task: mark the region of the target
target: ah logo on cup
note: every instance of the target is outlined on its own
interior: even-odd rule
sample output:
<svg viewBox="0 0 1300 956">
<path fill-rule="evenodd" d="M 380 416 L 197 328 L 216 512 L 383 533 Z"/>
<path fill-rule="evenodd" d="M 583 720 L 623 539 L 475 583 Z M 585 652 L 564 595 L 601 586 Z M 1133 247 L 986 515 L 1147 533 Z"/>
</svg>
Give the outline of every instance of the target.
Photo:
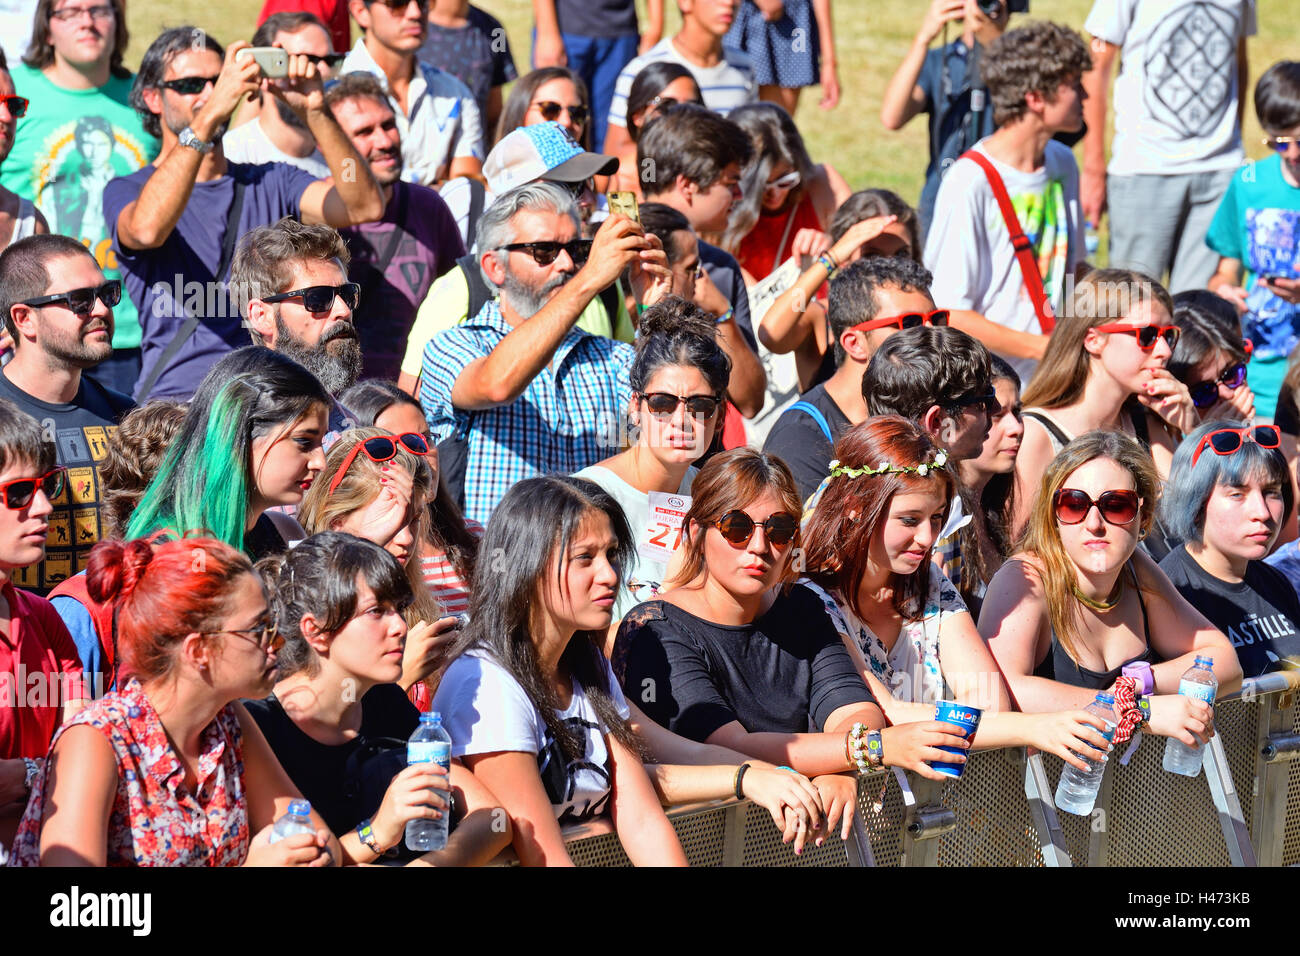
<svg viewBox="0 0 1300 956">
<path fill-rule="evenodd" d="M 685 502 L 679 497 L 669 497 L 667 503 L 672 507 L 677 508 L 681 508 L 685 506 Z"/>
</svg>

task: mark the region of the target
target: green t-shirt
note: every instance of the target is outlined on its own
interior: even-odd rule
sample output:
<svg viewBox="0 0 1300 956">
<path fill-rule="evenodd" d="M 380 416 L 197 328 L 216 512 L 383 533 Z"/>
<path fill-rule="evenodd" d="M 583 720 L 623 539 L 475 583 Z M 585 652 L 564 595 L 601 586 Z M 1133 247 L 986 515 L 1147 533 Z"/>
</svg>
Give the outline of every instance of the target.
<svg viewBox="0 0 1300 956">
<path fill-rule="evenodd" d="M 146 133 L 137 112 L 127 102 L 132 79 L 111 77 L 105 86 L 89 90 L 68 90 L 51 83 L 42 72 L 20 63 L 13 67 L 12 76 L 17 94 L 32 101 L 27 115 L 18 122 L 14 145 L 0 172 L 0 184 L 35 203 L 46 218 L 51 232 L 74 236 L 90 249 L 107 278 L 121 278 L 102 208 L 102 192 L 108 180 L 138 171 L 158 155 L 160 142 Z M 136 348 L 141 344 L 141 331 L 136 307 L 126 294 L 114 309 L 116 348 Z"/>
</svg>

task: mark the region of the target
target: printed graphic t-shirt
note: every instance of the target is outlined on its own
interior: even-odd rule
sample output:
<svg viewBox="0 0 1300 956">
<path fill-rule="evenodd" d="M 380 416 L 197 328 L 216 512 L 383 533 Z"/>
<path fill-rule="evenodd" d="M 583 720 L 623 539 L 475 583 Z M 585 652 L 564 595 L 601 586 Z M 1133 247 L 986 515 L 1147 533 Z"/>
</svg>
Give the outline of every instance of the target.
<svg viewBox="0 0 1300 956">
<path fill-rule="evenodd" d="M 63 493 L 52 502 L 54 509 L 49 518 L 45 557 L 41 563 L 12 571 L 13 584 L 43 596 L 61 581 L 86 568 L 89 552 L 102 536 L 100 509 L 102 492 L 100 470 L 107 454 L 107 443 L 122 416 L 133 407 L 130 399 L 84 376 L 77 394 L 70 404 L 52 404 L 40 400 L 15 387 L 0 370 L 0 397 L 8 399 L 40 423 L 44 432 L 54 435 L 58 464 L 69 469 Z"/>
<path fill-rule="evenodd" d="M 582 760 L 567 760 L 541 714 L 521 686 L 505 669 L 480 651 L 473 650 L 453 661 L 441 680 L 431 708 L 444 715 L 444 726 L 452 740 L 453 757 L 515 750 L 537 755 L 539 773 L 557 818 L 562 825 L 587 821 L 605 813 L 612 790 L 611 764 L 603 727 L 582 685 L 574 679 L 571 705 L 557 716 L 586 742 Z M 613 702 L 624 719 L 631 715 L 620 689 L 607 667 L 606 677 Z"/>
<path fill-rule="evenodd" d="M 940 186 L 933 219 L 924 250 L 924 263 L 935 276 L 932 292 L 935 301 L 941 308 L 973 310 L 1015 331 L 1039 333 L 1040 327 L 1007 228 L 983 169 L 972 160 L 960 159 L 951 167 Z M 1070 149 L 1057 141 L 1047 142 L 1043 167 L 1030 173 L 1022 172 L 988 155 L 984 141 L 973 147 L 989 158 L 1005 184 L 1021 227 L 1031 244 L 1049 302 L 1059 315 L 1076 264 L 1084 258 L 1084 226 L 1079 204 L 1078 168 Z M 1005 356 L 1026 383 L 1031 377 L 1037 362 Z"/>
<path fill-rule="evenodd" d="M 1256 0 L 1096 0 L 1084 26 L 1087 33 L 1122 48 L 1120 71 L 1114 85 L 1115 132 L 1108 172 L 1113 175 L 1154 174 L 1186 174 L 1235 168 L 1244 157 L 1237 119 L 1239 97 L 1237 51 L 1240 38 L 1256 33 Z"/>
<path fill-rule="evenodd" d="M 11 68 L 16 94 L 32 100 L 31 110 L 18 122 L 13 147 L 0 170 L 0 184 L 35 203 L 47 220 L 50 232 L 74 237 L 88 247 L 107 279 L 122 278 L 103 207 L 104 188 L 111 179 L 132 174 L 153 161 L 159 151 L 159 141 L 145 132 L 140 117 L 127 102 L 133 79 L 112 77 L 102 88 L 69 91 L 50 82 L 41 71 L 16 62 Z M 135 302 L 125 295 L 114 309 L 115 329 L 112 345 L 119 349 L 140 347 L 141 329 Z"/>
</svg>

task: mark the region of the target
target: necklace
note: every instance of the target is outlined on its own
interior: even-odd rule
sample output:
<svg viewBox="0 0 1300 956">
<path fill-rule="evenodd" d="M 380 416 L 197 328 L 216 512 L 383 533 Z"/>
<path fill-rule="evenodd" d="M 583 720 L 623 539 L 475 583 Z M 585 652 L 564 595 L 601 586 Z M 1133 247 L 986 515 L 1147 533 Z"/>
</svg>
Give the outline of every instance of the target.
<svg viewBox="0 0 1300 956">
<path fill-rule="evenodd" d="M 1111 593 L 1104 601 L 1097 601 L 1090 598 L 1079 590 L 1078 585 L 1072 585 L 1072 591 L 1075 598 L 1088 607 L 1097 612 L 1106 612 L 1114 609 L 1121 599 L 1124 587 L 1124 581 L 1121 575 Z"/>
</svg>

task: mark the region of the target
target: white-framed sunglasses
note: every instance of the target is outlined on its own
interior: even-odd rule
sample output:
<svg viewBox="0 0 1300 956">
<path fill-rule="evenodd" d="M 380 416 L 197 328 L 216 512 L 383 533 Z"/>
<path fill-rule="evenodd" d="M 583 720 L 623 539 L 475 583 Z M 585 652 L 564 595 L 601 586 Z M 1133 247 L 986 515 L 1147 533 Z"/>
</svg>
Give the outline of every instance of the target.
<svg viewBox="0 0 1300 956">
<path fill-rule="evenodd" d="M 801 183 L 801 173 L 797 170 L 786 174 L 774 181 L 766 183 L 765 187 L 765 191 L 776 191 L 793 189 Z"/>
</svg>

